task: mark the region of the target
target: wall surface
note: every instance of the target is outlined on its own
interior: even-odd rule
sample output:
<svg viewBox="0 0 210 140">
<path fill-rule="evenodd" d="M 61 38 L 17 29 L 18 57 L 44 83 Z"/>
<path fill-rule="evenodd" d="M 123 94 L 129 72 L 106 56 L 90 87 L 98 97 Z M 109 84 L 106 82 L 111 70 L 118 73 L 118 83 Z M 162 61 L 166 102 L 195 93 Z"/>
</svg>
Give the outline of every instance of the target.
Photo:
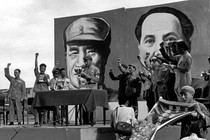
<svg viewBox="0 0 210 140">
<path fill-rule="evenodd" d="M 55 18 L 55 62 L 59 60 L 59 67 L 66 67 L 64 47 L 63 33 L 65 28 L 71 23 L 75 20 L 81 17 L 99 17 L 103 18 L 110 24 L 111 28 L 111 44 L 110 46 L 111 52 L 108 58 L 108 61 L 105 68 L 105 84 L 107 88 L 113 89 L 117 91 L 118 87 L 118 82 L 111 80 L 108 74 L 110 68 L 113 68 L 114 72 L 116 75 L 120 73 L 117 67 L 117 59 L 121 58 L 123 64 L 135 64 L 139 69 L 141 66 L 137 59 L 137 55 L 139 55 L 138 45 L 138 41 L 135 35 L 135 28 L 140 17 L 142 15 L 152 8 L 163 6 L 166 6 L 174 8 L 184 13 L 191 21 L 194 27 L 194 31 L 191 40 L 191 53 L 193 60 L 192 73 L 192 77 L 203 79 L 200 76 L 201 71 L 208 70 L 209 66 L 207 59 L 210 53 L 210 41 L 209 30 L 210 26 L 209 17 L 209 0 L 188 0 L 190 1 L 185 1 L 167 4 L 154 6 L 135 8 L 127 9 L 123 8 L 114 10 L 91 14 L 67 17 Z"/>
</svg>

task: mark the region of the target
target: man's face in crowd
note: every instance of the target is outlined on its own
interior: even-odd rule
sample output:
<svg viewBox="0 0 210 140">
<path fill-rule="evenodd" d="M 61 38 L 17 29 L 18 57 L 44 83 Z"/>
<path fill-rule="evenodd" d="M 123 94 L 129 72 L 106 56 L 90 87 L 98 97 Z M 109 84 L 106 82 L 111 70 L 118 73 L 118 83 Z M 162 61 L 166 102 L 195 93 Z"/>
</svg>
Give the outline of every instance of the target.
<svg viewBox="0 0 210 140">
<path fill-rule="evenodd" d="M 60 74 L 61 72 L 61 77 L 64 77 L 62 78 L 66 77 L 66 71 L 65 70 L 61 70 Z"/>
<path fill-rule="evenodd" d="M 17 77 L 19 77 L 20 73 L 18 70 L 15 70 L 14 72 L 14 76 Z"/>
<path fill-rule="evenodd" d="M 54 78 L 58 78 L 60 74 L 59 72 L 56 72 L 53 74 Z"/>
<path fill-rule="evenodd" d="M 76 44 L 73 45 L 67 44 L 66 53 L 67 72 L 67 74 L 69 78 L 72 85 L 73 86 L 78 88 L 79 86 L 78 79 L 78 75 L 76 75 L 75 69 L 78 69 L 86 66 L 85 62 L 83 58 L 88 55 L 90 55 L 92 58 L 92 64 L 99 68 L 99 70 L 100 70 L 102 59 L 101 61 L 101 56 L 99 52 L 97 51 L 95 47 L 99 47 L 100 46 L 86 45 L 82 45 Z"/>
<path fill-rule="evenodd" d="M 136 70 L 135 69 L 133 66 L 129 66 L 128 68 L 128 72 L 131 73 L 132 73 Z"/>
<path fill-rule="evenodd" d="M 144 20 L 144 21 L 142 25 L 142 33 L 140 43 L 138 47 L 140 52 L 139 54 L 141 58 L 142 63 L 143 62 L 146 56 L 146 53 L 149 52 L 150 54 L 149 58 L 152 58 L 150 57 L 155 56 L 160 53 L 159 51 L 160 47 L 160 43 L 163 42 L 164 44 L 165 45 L 171 42 L 175 41 L 179 39 L 184 39 L 182 32 L 181 26 L 179 21 L 178 18 L 171 14 L 165 13 L 155 13 L 150 15 Z"/>
</svg>

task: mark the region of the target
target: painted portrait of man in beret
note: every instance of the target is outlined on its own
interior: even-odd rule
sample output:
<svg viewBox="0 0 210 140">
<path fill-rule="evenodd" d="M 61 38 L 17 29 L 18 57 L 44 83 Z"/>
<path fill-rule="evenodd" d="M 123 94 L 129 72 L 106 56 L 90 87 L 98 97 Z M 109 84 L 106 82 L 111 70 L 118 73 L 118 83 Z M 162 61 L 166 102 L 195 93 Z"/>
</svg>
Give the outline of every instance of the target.
<svg viewBox="0 0 210 140">
<path fill-rule="evenodd" d="M 94 17 L 81 17 L 69 24 L 66 28 L 64 32 L 64 44 L 66 56 L 66 58 L 67 74 L 70 80 L 71 85 L 72 89 L 79 89 L 79 82 L 78 78 L 77 69 L 80 69 L 84 67 L 85 63 L 83 58 L 87 56 L 91 56 L 93 65 L 95 65 L 100 70 L 100 74 L 98 86 L 103 89 L 105 88 L 104 81 L 105 66 L 107 62 L 107 59 L 110 53 L 111 31 L 110 25 L 102 18 Z"/>
</svg>

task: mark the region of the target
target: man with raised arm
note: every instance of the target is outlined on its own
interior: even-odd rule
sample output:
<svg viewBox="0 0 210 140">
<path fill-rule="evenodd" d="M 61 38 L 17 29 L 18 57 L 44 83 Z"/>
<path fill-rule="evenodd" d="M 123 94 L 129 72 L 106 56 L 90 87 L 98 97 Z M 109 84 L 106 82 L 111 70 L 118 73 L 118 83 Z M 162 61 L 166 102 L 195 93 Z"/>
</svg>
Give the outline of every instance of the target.
<svg viewBox="0 0 210 140">
<path fill-rule="evenodd" d="M 16 77 L 12 77 L 9 72 L 9 68 L 11 64 L 12 63 L 8 63 L 6 68 L 4 69 L 5 73 L 5 77 L 10 81 L 9 93 L 8 98 L 9 96 L 9 121 L 10 121 L 9 125 L 14 125 L 15 115 L 15 109 L 17 113 L 18 125 L 21 125 L 21 123 L 22 115 L 21 117 L 22 107 L 21 103 L 26 96 L 26 90 L 25 83 L 20 77 L 21 70 L 19 69 L 15 69 L 14 72 L 14 76 Z"/>
<path fill-rule="evenodd" d="M 50 78 L 48 74 L 45 74 L 46 68 L 46 64 L 43 63 L 39 65 L 39 70 L 38 69 L 38 59 L 39 53 L 36 53 L 35 56 L 35 64 L 34 73 L 36 77 L 36 79 L 33 90 L 35 93 L 38 92 L 43 91 L 47 91 L 49 90 L 50 82 Z M 35 117 L 35 125 L 39 124 L 38 123 L 38 113 L 36 109 L 33 109 L 33 113 Z M 46 111 L 44 111 L 44 122 L 42 123 L 46 123 L 47 122 L 47 118 Z M 40 73 L 39 71 L 40 70 Z"/>
</svg>

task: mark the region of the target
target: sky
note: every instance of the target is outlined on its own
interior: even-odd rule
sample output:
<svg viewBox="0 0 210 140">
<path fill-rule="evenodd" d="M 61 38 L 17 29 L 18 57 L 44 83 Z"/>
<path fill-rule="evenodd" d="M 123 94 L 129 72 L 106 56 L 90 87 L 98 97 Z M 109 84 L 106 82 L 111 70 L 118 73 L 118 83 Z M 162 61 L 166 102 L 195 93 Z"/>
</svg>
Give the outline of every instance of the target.
<svg viewBox="0 0 210 140">
<path fill-rule="evenodd" d="M 124 7 L 126 8 L 141 7 L 145 6 L 176 2 L 184 0 L 7 0 L 1 2 L 0 9 L 0 63 L 0 89 L 5 89 L 9 88 L 9 81 L 5 78 L 4 73 L 4 69 L 7 65 L 7 63 L 11 63 L 10 69 L 10 73 L 13 77 L 14 73 L 14 69 L 18 68 L 21 69 L 21 73 L 20 77 L 26 82 L 26 87 L 33 87 L 35 79 L 34 72 L 33 73 L 34 65 L 35 53 L 39 52 L 38 64 L 43 63 L 47 64 L 47 68 L 46 73 L 52 77 L 52 70 L 54 66 L 54 18 L 64 17 L 78 15 L 93 13 L 104 11 L 111 10 Z"/>
</svg>

